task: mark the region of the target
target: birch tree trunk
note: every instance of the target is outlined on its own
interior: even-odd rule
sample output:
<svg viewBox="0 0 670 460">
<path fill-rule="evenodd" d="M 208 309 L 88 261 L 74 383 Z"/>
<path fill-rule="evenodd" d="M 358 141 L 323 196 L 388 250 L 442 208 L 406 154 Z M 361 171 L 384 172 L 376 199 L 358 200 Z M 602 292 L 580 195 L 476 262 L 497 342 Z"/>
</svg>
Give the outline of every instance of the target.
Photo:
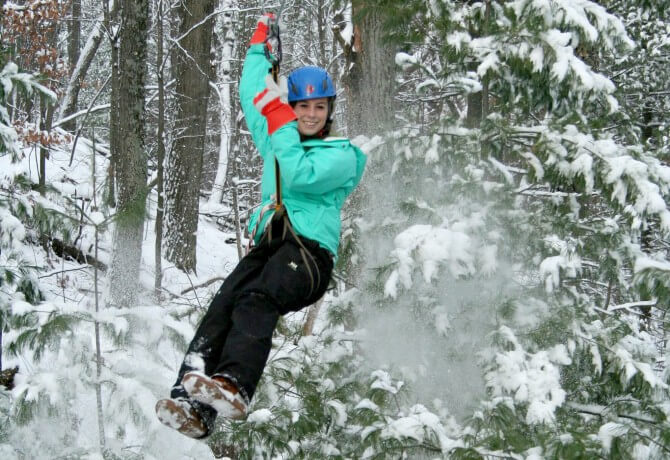
<svg viewBox="0 0 670 460">
<path fill-rule="evenodd" d="M 196 250 L 199 203 L 209 91 L 209 83 L 211 71 L 210 60 L 210 50 L 214 19 L 212 13 L 216 0 L 202 0 L 197 2 L 180 3 L 178 10 L 180 20 L 179 35 L 176 42 L 173 66 L 176 80 L 176 114 L 174 128 L 175 136 L 172 147 L 168 153 L 166 173 L 166 258 L 183 271 L 196 271 Z"/>
<path fill-rule="evenodd" d="M 118 187 L 118 208 L 114 235 L 112 261 L 109 284 L 112 304 L 119 307 L 134 306 L 138 287 L 146 194 L 147 168 L 147 160 L 143 142 L 145 78 L 147 71 L 147 48 L 148 0 L 122 0 L 122 28 L 120 32 L 119 67 L 118 122 L 119 138 L 117 139 L 118 151 L 112 154 L 116 157 L 116 176 Z"/>
<path fill-rule="evenodd" d="M 162 288 L 162 251 L 164 208 L 164 187 L 165 131 L 165 93 L 163 59 L 164 59 L 164 51 L 163 22 L 164 7 L 163 0 L 158 0 L 156 16 L 157 73 L 158 99 L 157 142 L 157 200 L 155 230 L 155 255 L 154 290 L 156 298 L 160 301 Z"/>
<path fill-rule="evenodd" d="M 223 0 L 221 5 L 224 12 L 221 19 L 220 38 L 222 45 L 221 55 L 217 74 L 219 85 L 213 85 L 219 100 L 220 133 L 219 156 L 217 170 L 209 200 L 209 204 L 216 205 L 222 202 L 223 190 L 228 170 L 228 161 L 230 141 L 231 111 L 231 92 L 232 80 L 231 61 L 233 57 L 235 38 L 233 29 L 232 6 L 232 0 Z"/>
</svg>

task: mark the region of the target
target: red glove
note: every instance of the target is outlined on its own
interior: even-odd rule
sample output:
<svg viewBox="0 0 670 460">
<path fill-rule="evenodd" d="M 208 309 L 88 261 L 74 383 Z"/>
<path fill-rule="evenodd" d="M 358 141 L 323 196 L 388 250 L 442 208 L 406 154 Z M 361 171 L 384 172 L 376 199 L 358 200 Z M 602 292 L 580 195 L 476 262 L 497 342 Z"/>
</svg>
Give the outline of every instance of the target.
<svg viewBox="0 0 670 460">
<path fill-rule="evenodd" d="M 272 13 L 266 13 L 259 18 L 256 29 L 250 41 L 250 45 L 265 43 L 269 29 L 270 24 L 276 21 L 276 16 Z"/>
<path fill-rule="evenodd" d="M 271 135 L 281 127 L 288 123 L 297 119 L 297 117 L 291 106 L 281 100 L 282 92 L 280 88 L 269 73 L 266 77 L 266 89 L 256 95 L 253 101 L 256 108 L 267 119 L 268 129 L 268 133 Z"/>
</svg>

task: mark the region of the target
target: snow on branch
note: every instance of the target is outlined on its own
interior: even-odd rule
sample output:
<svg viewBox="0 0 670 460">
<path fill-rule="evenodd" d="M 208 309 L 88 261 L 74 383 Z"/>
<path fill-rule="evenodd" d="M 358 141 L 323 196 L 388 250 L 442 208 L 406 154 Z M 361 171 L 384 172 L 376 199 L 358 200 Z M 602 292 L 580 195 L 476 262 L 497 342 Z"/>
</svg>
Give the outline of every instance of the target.
<svg viewBox="0 0 670 460">
<path fill-rule="evenodd" d="M 608 311 L 612 311 L 624 309 L 628 310 L 632 308 L 638 307 L 655 306 L 657 305 L 657 299 L 652 299 L 654 300 L 632 302 L 616 305 L 617 306 L 608 307 Z"/>
<path fill-rule="evenodd" d="M 499 353 L 495 356 L 493 369 L 489 370 L 485 375 L 487 386 L 494 396 L 501 396 L 512 395 L 515 402 L 528 404 L 526 414 L 526 422 L 530 424 L 553 423 L 555 419 L 555 410 L 565 402 L 566 394 L 561 385 L 560 378 L 560 366 L 572 364 L 568 349 L 564 344 L 558 344 L 551 348 L 534 353 L 526 352 L 511 329 L 503 325 L 498 332 L 500 337 L 510 345 L 511 349 Z"/>
<path fill-rule="evenodd" d="M 60 119 L 52 125 L 52 129 L 58 127 L 72 120 L 84 115 L 93 113 L 109 109 L 112 105 L 108 103 L 93 107 L 89 109 L 84 109 Z"/>
</svg>

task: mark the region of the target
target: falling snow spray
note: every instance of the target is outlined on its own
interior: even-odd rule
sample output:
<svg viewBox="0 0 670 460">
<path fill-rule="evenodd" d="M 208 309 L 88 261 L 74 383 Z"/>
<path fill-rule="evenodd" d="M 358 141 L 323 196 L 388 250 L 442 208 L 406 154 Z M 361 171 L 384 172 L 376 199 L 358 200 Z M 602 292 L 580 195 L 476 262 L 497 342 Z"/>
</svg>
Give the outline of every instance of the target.
<svg viewBox="0 0 670 460">
<path fill-rule="evenodd" d="M 420 403 L 435 410 L 461 418 L 469 415 L 485 395 L 484 375 L 480 363 L 480 354 L 490 345 L 491 334 L 499 324 L 498 312 L 505 299 L 514 295 L 515 285 L 512 281 L 512 270 L 500 254 L 506 238 L 502 231 L 488 226 L 486 203 L 479 203 L 465 197 L 445 195 L 442 187 L 433 180 L 410 180 L 390 174 L 381 164 L 397 153 L 381 152 L 383 148 L 370 151 L 369 167 L 364 180 L 364 215 L 358 223 L 361 229 L 362 301 L 357 310 L 363 352 L 371 369 L 386 369 L 396 378 L 405 382 L 409 404 Z M 403 214 L 403 202 L 412 203 L 415 211 Z"/>
</svg>

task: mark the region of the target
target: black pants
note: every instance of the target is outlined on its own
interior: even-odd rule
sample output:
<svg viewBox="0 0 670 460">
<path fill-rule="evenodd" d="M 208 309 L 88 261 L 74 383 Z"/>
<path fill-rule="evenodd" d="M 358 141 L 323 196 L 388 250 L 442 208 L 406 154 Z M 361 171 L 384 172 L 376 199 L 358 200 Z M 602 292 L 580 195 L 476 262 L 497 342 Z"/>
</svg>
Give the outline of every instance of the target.
<svg viewBox="0 0 670 460">
<path fill-rule="evenodd" d="M 297 236 L 287 229 L 288 217 L 275 217 L 258 245 L 248 253 L 226 279 L 212 300 L 190 344 L 171 394 L 173 398 L 187 395 L 180 383 L 185 373 L 192 370 L 204 371 L 207 375 L 224 375 L 235 382 L 244 396 L 250 400 L 255 391 L 271 349 L 273 333 L 280 315 L 299 310 L 317 301 L 325 292 L 329 283 L 333 267 L 332 257 L 328 251 L 320 247 L 315 241 Z"/>
</svg>

